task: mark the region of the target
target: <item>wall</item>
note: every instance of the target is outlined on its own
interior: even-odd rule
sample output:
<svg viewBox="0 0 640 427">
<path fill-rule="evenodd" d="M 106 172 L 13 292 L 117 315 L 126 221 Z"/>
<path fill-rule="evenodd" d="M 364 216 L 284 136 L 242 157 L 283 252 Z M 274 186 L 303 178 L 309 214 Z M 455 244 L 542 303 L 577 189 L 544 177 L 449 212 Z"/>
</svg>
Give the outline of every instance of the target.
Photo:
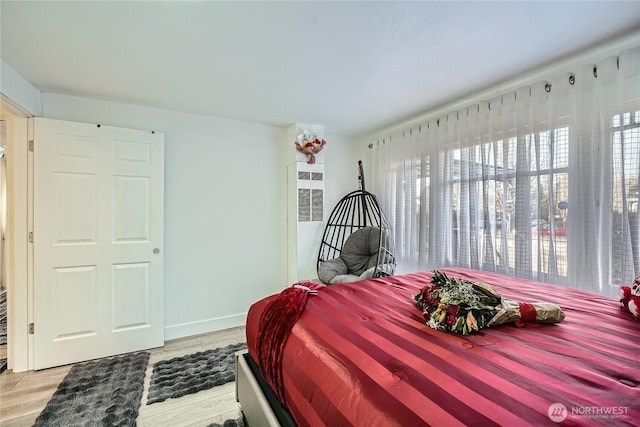
<svg viewBox="0 0 640 427">
<path fill-rule="evenodd" d="M 593 64 L 609 56 L 616 56 L 623 50 L 636 47 L 640 44 L 640 29 L 634 29 L 618 36 L 598 43 L 581 51 L 532 68 L 490 86 L 481 88 L 458 98 L 453 98 L 441 104 L 426 110 L 413 117 L 409 117 L 394 124 L 382 127 L 373 131 L 368 135 L 359 138 L 361 144 L 365 145 L 393 134 L 418 125 L 427 121 L 472 105 L 518 89 L 524 86 L 528 86 L 537 81 L 546 79 L 550 76 L 563 75 L 569 71 L 587 64 Z"/>
<path fill-rule="evenodd" d="M 359 189 L 358 176 L 358 160 L 362 160 L 366 163 L 367 152 L 362 149 L 363 145 L 354 143 L 350 138 L 329 134 L 324 137 L 327 141 L 327 145 L 323 150 L 325 153 L 325 173 L 327 177 L 325 184 L 325 191 L 326 195 L 325 204 L 325 221 L 331 212 L 331 211 L 343 196 L 352 191 Z M 364 174 L 367 175 L 367 169 Z"/>
<path fill-rule="evenodd" d="M 284 236 L 286 224 L 285 175 L 282 130 L 274 127 L 121 104 L 42 93 L 43 116 L 51 118 L 159 131 L 165 133 L 165 321 L 167 339 L 244 324 L 247 307 L 257 299 L 284 287 L 286 242 Z"/>
<path fill-rule="evenodd" d="M 13 102 L 17 106 L 26 113 L 35 116 L 40 115 L 41 111 L 40 91 L 2 60 L 0 60 L 0 91 L 5 97 Z"/>
<path fill-rule="evenodd" d="M 244 324 L 247 308 L 258 299 L 286 287 L 286 150 L 294 150 L 293 141 L 285 141 L 286 129 L 257 124 L 47 93 L 42 93 L 43 117 L 159 131 L 165 134 L 165 337 L 170 339 Z M 357 188 L 356 171 L 357 155 L 349 139 L 327 133 L 326 162 L 326 204 L 328 211 L 347 192 Z"/>
</svg>

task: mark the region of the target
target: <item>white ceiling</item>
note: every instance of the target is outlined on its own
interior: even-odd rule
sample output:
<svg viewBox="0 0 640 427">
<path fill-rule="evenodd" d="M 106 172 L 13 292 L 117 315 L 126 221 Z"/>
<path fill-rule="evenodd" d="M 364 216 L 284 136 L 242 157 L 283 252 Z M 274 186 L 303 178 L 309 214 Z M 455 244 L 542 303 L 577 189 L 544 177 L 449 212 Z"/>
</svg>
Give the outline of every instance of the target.
<svg viewBox="0 0 640 427">
<path fill-rule="evenodd" d="M 2 59 L 43 92 L 52 92 L 283 126 L 298 122 L 323 124 L 328 131 L 354 136 L 412 117 L 429 109 L 626 32 L 640 28 L 640 1 L 531 1 L 319 2 L 117 1 L 4 1 L 0 2 Z"/>
</svg>

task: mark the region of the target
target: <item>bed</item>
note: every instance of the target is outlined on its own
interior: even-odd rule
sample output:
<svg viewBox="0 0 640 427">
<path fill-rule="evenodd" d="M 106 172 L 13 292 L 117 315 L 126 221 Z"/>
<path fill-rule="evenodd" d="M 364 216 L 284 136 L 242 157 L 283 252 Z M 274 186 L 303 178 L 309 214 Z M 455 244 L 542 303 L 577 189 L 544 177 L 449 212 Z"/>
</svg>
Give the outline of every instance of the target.
<svg viewBox="0 0 640 427">
<path fill-rule="evenodd" d="M 505 325 L 484 329 L 467 336 L 430 329 L 412 297 L 431 281 L 431 271 L 321 287 L 315 295 L 308 295 L 305 307 L 291 328 L 281 354 L 281 384 L 284 396 L 274 398 L 273 384 L 263 378 L 264 367 L 259 367 L 259 322 L 265 308 L 278 294 L 253 303 L 248 313 L 246 327 L 248 351 L 237 358 L 237 397 L 250 427 L 267 425 L 330 426 L 559 425 L 640 425 L 640 323 L 622 311 L 614 298 L 493 273 L 457 268 L 440 269 L 451 277 L 489 284 L 505 297 L 524 302 L 545 301 L 558 304 L 567 315 L 563 322 L 553 325 L 528 324 L 523 327 Z"/>
</svg>

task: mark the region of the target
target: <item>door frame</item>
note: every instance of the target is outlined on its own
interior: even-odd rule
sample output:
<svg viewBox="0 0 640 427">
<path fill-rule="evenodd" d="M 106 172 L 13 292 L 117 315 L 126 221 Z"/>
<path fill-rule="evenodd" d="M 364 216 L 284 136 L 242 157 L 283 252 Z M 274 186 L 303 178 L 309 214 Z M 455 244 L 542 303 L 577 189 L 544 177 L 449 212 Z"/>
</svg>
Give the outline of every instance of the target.
<svg viewBox="0 0 640 427">
<path fill-rule="evenodd" d="M 31 158 L 28 149 L 28 141 L 32 134 L 31 115 L 2 94 L 0 98 L 0 116 L 7 121 L 7 226 L 5 238 L 7 281 L 7 366 L 15 372 L 21 372 L 33 369 L 33 337 L 29 333 L 28 326 L 33 318 L 33 288 L 31 262 L 32 247 L 28 242 L 28 232 L 32 214 L 29 210 L 32 193 L 31 182 L 29 178 Z"/>
</svg>

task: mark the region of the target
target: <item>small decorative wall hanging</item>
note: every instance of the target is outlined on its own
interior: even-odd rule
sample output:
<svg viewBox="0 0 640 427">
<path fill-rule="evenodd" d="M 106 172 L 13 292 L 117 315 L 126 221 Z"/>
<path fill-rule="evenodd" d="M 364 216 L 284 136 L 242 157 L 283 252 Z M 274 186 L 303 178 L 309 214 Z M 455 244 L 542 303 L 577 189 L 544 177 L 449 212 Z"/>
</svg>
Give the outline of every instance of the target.
<svg viewBox="0 0 640 427">
<path fill-rule="evenodd" d="M 308 164 L 315 164 L 315 154 L 317 154 L 323 149 L 326 144 L 325 140 L 317 137 L 316 135 L 311 134 L 304 132 L 298 136 L 295 145 L 297 151 L 302 153 L 306 156 Z"/>
</svg>

